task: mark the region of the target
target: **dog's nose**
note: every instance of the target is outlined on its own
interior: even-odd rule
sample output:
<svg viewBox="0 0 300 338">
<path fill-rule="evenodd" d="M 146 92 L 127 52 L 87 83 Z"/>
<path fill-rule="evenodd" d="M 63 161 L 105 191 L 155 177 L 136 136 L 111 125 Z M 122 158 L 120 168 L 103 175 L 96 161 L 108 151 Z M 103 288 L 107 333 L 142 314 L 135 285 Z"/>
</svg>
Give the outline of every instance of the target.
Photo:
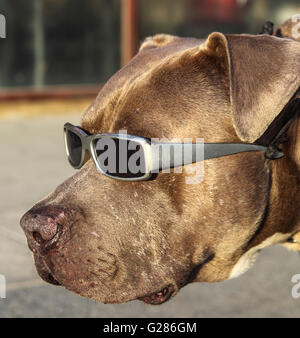
<svg viewBox="0 0 300 338">
<path fill-rule="evenodd" d="M 65 222 L 66 212 L 62 208 L 55 206 L 47 206 L 41 208 L 29 210 L 22 218 L 20 222 L 21 226 L 25 233 L 28 240 L 29 247 L 34 251 L 38 250 L 42 247 L 46 247 L 47 243 L 54 242 L 55 238 L 59 231 L 59 227 Z"/>
</svg>

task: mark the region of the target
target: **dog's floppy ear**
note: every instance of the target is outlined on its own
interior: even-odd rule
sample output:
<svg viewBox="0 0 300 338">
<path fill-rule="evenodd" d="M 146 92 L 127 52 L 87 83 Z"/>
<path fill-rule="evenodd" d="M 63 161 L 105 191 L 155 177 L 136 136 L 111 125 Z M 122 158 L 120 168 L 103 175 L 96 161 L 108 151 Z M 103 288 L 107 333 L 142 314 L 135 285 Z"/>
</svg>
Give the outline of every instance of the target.
<svg viewBox="0 0 300 338">
<path fill-rule="evenodd" d="M 300 14 L 296 14 L 291 18 L 284 22 L 284 23 L 274 30 L 274 34 L 273 35 L 280 37 L 284 37 L 292 39 L 297 41 L 300 42 L 300 34 L 299 26 Z"/>
<path fill-rule="evenodd" d="M 207 39 L 204 47 L 208 54 L 223 59 L 225 65 L 227 65 L 230 83 L 230 93 L 233 117 L 233 123 L 237 133 L 241 140 L 245 142 L 253 142 L 263 135 L 263 134 L 293 96 L 300 85 L 300 43 L 291 40 L 265 35 L 250 35 L 246 34 L 236 35 L 224 35 L 220 33 L 212 33 Z"/>
</svg>

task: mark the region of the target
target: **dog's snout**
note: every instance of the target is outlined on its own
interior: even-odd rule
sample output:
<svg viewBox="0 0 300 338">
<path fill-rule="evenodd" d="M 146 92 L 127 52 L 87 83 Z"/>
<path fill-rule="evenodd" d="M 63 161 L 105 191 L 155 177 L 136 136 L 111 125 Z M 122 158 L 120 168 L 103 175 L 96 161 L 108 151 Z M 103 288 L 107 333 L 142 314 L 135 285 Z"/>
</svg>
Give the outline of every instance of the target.
<svg viewBox="0 0 300 338">
<path fill-rule="evenodd" d="M 28 243 L 32 250 L 37 249 L 42 246 L 50 242 L 53 242 L 55 238 L 59 231 L 59 227 L 65 223 L 66 219 L 66 212 L 62 209 L 58 207 L 50 206 L 37 209 L 33 209 L 27 212 L 22 218 L 20 222 L 23 229 L 28 239 Z"/>
</svg>

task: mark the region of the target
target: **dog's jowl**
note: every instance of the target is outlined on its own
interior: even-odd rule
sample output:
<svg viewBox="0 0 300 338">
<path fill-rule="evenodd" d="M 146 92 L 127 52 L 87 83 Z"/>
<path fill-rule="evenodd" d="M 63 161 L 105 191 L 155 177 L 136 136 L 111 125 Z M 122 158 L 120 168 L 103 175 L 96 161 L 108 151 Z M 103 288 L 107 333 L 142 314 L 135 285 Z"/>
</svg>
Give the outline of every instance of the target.
<svg viewBox="0 0 300 338">
<path fill-rule="evenodd" d="M 22 217 L 21 224 L 33 253 L 38 274 L 47 282 L 63 286 L 83 296 L 106 303 L 118 303 L 139 299 L 151 304 L 160 304 L 172 297 L 187 283 L 220 281 L 235 277 L 247 270 L 260 250 L 274 244 L 281 243 L 294 250 L 300 250 L 299 186 L 300 172 L 300 122 L 299 117 L 300 55 L 300 43 L 292 38 L 263 35 L 227 35 L 212 33 L 204 40 L 163 35 L 147 38 L 132 61 L 109 80 L 83 116 L 81 126 L 87 135 L 114 133 L 124 130 L 129 134 L 147 138 L 190 139 L 203 138 L 205 143 L 244 143 L 265 146 L 267 151 L 251 151 L 203 160 L 204 179 L 198 184 L 186 184 L 186 178 L 195 163 L 185 165 L 180 172 L 160 172 L 150 180 L 122 180 L 109 177 L 100 172 L 95 163 L 95 159 L 90 157 L 75 174 L 56 188 L 53 193 L 37 204 Z"/>
</svg>

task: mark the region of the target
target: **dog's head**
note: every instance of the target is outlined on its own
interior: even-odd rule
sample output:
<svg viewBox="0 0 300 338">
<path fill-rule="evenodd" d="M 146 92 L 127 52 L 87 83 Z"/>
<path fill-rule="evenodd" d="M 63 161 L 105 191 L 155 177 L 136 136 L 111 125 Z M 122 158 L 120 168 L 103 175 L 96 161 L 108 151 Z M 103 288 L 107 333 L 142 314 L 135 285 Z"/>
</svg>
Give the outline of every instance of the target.
<svg viewBox="0 0 300 338">
<path fill-rule="evenodd" d="M 199 184 L 187 184 L 185 179 L 194 164 L 184 167 L 182 173 L 159 173 L 154 181 L 127 182 L 112 179 L 100 174 L 91 159 L 75 174 L 23 216 L 21 223 L 34 256 L 39 275 L 47 281 L 61 285 L 83 296 L 103 302 L 116 303 L 137 299 L 154 304 L 162 303 L 190 281 L 206 282 L 221 281 L 238 275 L 246 270 L 259 250 L 269 245 L 287 241 L 296 249 L 298 243 L 292 243 L 300 229 L 298 209 L 299 205 L 300 140 L 297 134 L 300 126 L 296 117 L 286 133 L 288 138 L 281 146 L 285 156 L 277 160 L 267 159 L 263 152 L 242 153 L 204 161 L 204 180 Z M 165 35 L 157 35 L 144 41 L 136 57 L 109 80 L 83 116 L 82 127 L 91 133 L 115 132 L 126 129 L 128 133 L 146 137 L 169 138 L 204 138 L 204 142 L 253 142 L 266 139 L 281 129 L 288 110 L 283 108 L 293 99 L 300 85 L 300 43 L 271 36 L 229 35 L 214 32 L 206 40 L 186 39 Z"/>
</svg>

